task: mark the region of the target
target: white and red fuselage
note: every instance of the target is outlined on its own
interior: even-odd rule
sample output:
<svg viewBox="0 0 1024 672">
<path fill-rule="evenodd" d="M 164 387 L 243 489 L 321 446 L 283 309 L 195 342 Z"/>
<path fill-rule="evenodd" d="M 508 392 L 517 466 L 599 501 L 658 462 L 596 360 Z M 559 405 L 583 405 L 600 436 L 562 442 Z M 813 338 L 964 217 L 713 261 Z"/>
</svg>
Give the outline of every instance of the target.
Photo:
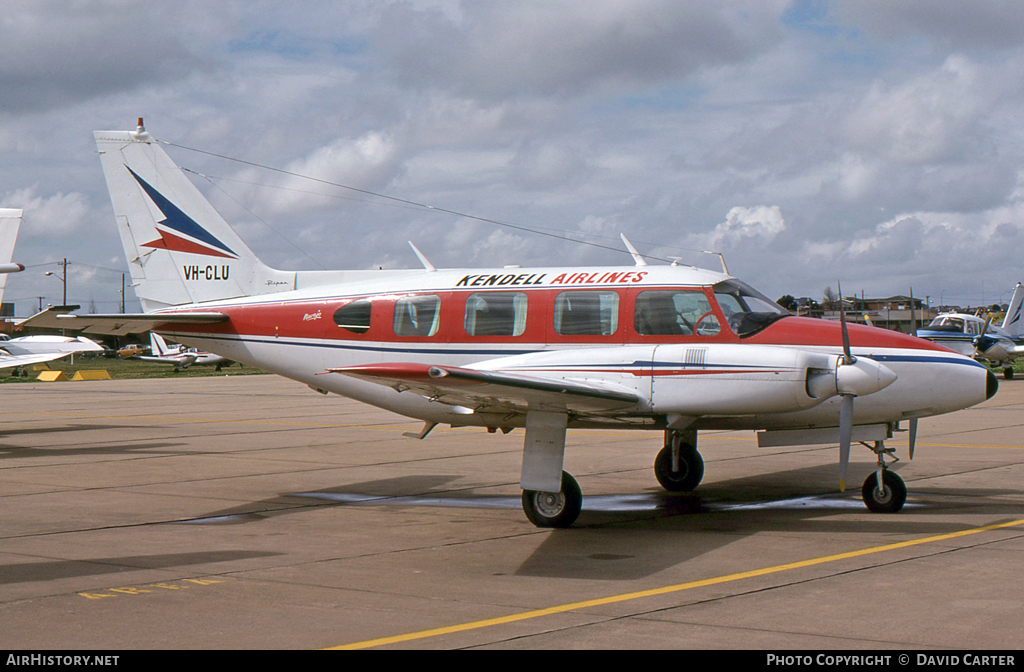
<svg viewBox="0 0 1024 672">
<path fill-rule="evenodd" d="M 577 381 L 635 394 L 638 402 L 570 411 L 569 426 L 613 426 L 661 429 L 676 416 L 692 418 L 691 428 L 763 429 L 836 427 L 840 400 L 834 390 L 813 381 L 834 374 L 843 343 L 839 323 L 793 316 L 774 316 L 765 326 L 738 333 L 720 300 L 729 298 L 720 288 L 736 281 L 723 274 L 686 267 L 650 266 L 618 268 L 559 268 L 383 272 L 380 281 L 365 271 L 363 281 L 179 307 L 165 312 L 214 311 L 230 316 L 226 323 L 205 326 L 179 325 L 161 330 L 186 343 L 333 392 L 429 422 L 500 427 L 523 426 L 524 416 L 508 412 L 495 392 L 493 410 L 480 403 L 475 409 L 403 390 L 403 383 L 429 382 L 429 367 L 465 367 L 535 379 Z M 872 327 L 849 325 L 852 354 L 878 362 L 896 375 L 895 382 L 858 399 L 854 424 L 891 423 L 953 411 L 981 402 L 994 392 L 994 378 L 977 362 L 923 339 Z M 673 325 L 652 326 L 644 321 L 654 299 L 666 298 L 707 308 L 700 324 L 687 326 L 681 315 Z M 480 304 L 504 308 L 505 318 L 480 329 Z M 346 369 L 350 375 L 324 374 L 329 369 Z"/>
</svg>

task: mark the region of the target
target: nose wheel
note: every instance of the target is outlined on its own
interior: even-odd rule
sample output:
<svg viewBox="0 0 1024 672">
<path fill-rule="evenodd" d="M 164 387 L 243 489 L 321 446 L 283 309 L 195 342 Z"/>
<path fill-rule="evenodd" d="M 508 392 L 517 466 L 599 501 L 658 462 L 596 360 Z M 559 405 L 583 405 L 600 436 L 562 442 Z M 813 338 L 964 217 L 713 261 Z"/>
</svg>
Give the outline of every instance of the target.
<svg viewBox="0 0 1024 672">
<path fill-rule="evenodd" d="M 882 488 L 878 486 L 877 473 L 872 473 L 865 481 L 862 488 L 862 498 L 869 510 L 876 513 L 895 513 L 902 509 L 906 501 L 907 491 L 904 481 L 896 474 L 887 470 L 882 470 Z"/>
<path fill-rule="evenodd" d="M 907 492 L 906 485 L 901 477 L 887 469 L 884 458 L 887 453 L 895 458 L 892 450 L 885 448 L 883 442 L 877 440 L 872 450 L 876 453 L 878 460 L 878 466 L 875 472 L 869 475 L 862 486 L 862 497 L 865 504 L 870 511 L 877 513 L 894 513 L 900 511 L 906 502 Z"/>
</svg>

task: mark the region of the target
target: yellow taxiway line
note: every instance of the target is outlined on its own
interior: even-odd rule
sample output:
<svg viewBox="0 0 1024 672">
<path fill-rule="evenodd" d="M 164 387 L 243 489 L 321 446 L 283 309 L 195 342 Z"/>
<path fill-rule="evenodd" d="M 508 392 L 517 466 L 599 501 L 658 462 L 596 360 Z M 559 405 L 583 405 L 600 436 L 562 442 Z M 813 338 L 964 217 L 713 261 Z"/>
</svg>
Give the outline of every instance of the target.
<svg viewBox="0 0 1024 672">
<path fill-rule="evenodd" d="M 611 604 L 620 603 L 753 578 L 849 559 L 953 539 L 1001 529 L 1024 525 L 1024 519 L 988 525 L 976 528 L 821 557 L 663 587 L 560 605 L 487 619 L 330 647 L 329 650 L 348 650 L 363 649 L 430 638 L 529 620 L 562 613 Z"/>
</svg>

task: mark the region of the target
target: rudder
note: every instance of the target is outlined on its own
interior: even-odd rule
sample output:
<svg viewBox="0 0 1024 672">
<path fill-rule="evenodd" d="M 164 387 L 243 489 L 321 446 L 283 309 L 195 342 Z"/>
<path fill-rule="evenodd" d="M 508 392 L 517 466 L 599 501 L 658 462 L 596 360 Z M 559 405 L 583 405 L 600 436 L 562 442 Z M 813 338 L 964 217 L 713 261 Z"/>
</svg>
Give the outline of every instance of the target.
<svg viewBox="0 0 1024 672">
<path fill-rule="evenodd" d="M 1018 338 L 1024 335 L 1024 315 L 1022 315 L 1022 305 L 1024 305 L 1024 287 L 1018 282 L 1015 288 L 1001 327 L 1011 338 Z"/>
<path fill-rule="evenodd" d="M 137 131 L 96 131 L 94 135 L 136 294 L 147 312 L 159 308 L 289 290 L 295 288 L 295 273 L 273 270 L 262 263 L 145 129 L 140 118 Z"/>
</svg>

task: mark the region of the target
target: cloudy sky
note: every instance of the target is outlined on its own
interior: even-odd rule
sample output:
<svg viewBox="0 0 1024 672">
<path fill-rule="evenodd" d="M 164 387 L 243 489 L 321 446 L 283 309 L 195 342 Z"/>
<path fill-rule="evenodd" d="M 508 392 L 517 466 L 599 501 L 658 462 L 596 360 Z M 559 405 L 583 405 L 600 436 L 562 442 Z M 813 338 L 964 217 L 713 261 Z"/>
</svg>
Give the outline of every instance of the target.
<svg viewBox="0 0 1024 672">
<path fill-rule="evenodd" d="M 1019 1 L 902 0 L 798 1 L 604 0 L 261 2 L 0 1 L 0 206 L 26 209 L 14 259 L 31 267 L 8 281 L 6 297 L 22 315 L 60 299 L 57 260 L 69 258 L 69 300 L 101 313 L 118 310 L 123 259 L 91 131 L 134 128 L 138 116 L 157 139 L 416 202 L 596 243 L 585 245 L 399 204 L 178 148 L 167 148 L 178 164 L 207 176 L 192 178 L 266 263 L 284 269 L 418 267 L 406 240 L 412 240 L 437 267 L 632 263 L 617 240 L 621 231 L 645 254 L 718 269 L 718 259 L 700 250 L 723 252 L 730 271 L 775 298 L 786 293 L 817 298 L 841 279 L 844 292 L 883 296 L 908 292 L 960 305 L 1005 301 L 1024 274 L 1024 7 Z"/>
</svg>

